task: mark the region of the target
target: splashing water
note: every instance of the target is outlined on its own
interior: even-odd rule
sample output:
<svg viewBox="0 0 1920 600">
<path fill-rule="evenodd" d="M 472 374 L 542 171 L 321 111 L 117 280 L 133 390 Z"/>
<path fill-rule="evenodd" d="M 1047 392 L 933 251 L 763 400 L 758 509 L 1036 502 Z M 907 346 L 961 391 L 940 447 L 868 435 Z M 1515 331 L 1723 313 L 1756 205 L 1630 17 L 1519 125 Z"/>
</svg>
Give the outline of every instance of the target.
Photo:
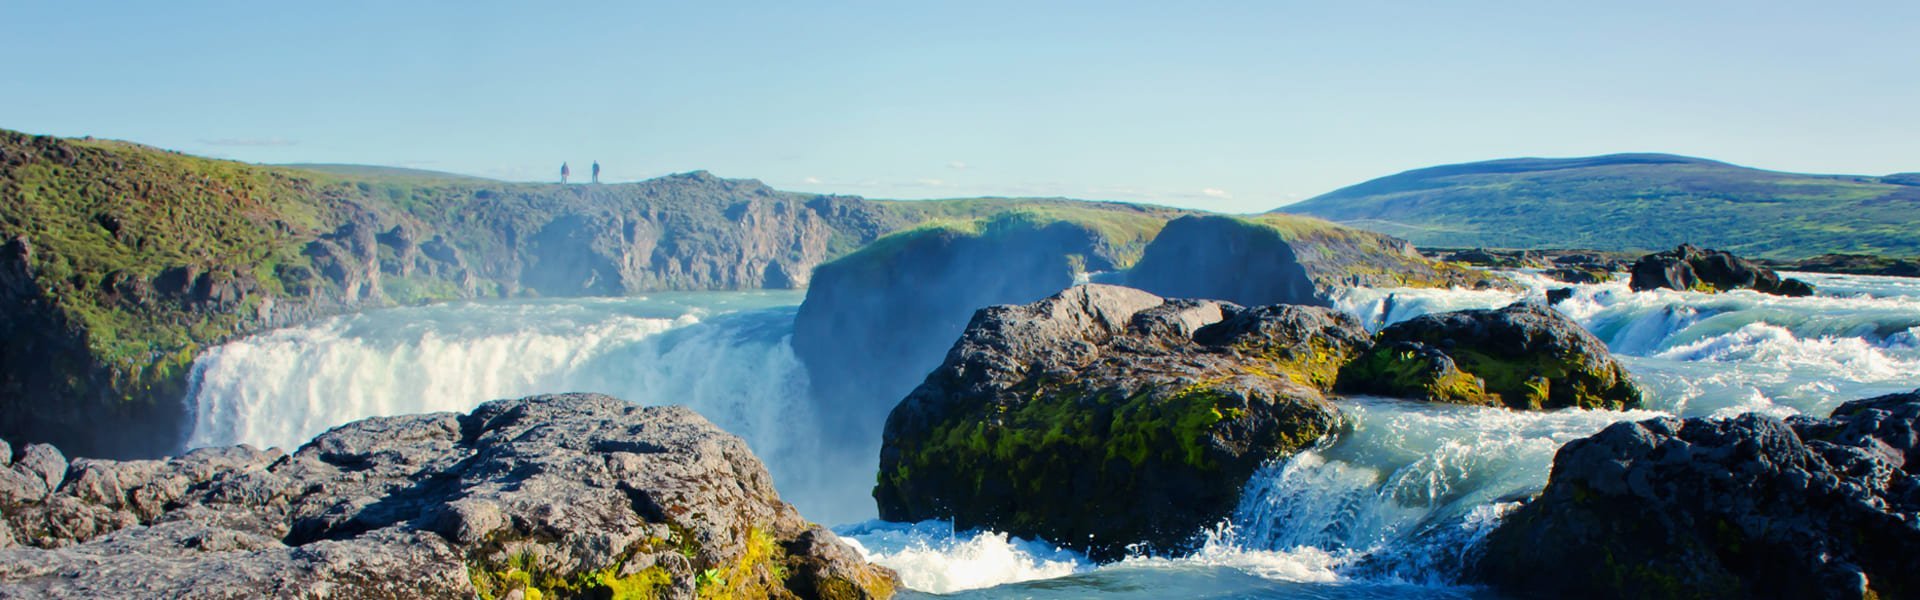
<svg viewBox="0 0 1920 600">
<path fill-rule="evenodd" d="M 948 522 L 932 521 L 910 524 L 872 521 L 835 530 L 869 560 L 894 569 L 901 574 L 905 586 L 911 589 L 942 594 L 1032 580 L 1055 578 L 1091 570 L 1094 566 L 1084 555 L 1000 533 L 977 531 L 957 532 Z"/>
</svg>

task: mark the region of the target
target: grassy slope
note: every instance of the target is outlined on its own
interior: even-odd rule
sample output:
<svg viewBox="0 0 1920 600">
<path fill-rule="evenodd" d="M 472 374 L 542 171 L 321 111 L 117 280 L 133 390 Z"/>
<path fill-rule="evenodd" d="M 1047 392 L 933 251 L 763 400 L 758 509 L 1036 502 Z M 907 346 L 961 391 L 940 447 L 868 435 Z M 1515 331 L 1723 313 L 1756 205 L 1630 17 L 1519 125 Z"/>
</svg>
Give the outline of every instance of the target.
<svg viewBox="0 0 1920 600">
<path fill-rule="evenodd" d="M 1192 212 L 1178 209 L 1111 202 L 1094 202 L 1060 199 L 1004 198 L 968 198 L 960 199 L 916 201 L 875 201 L 916 224 L 880 239 L 858 253 L 865 256 L 878 256 L 911 239 L 938 231 L 951 231 L 971 235 L 988 235 L 996 228 L 1026 225 L 1038 228 L 1061 222 L 1073 224 L 1097 233 L 1100 240 L 1099 253 L 1118 268 L 1126 268 L 1139 259 L 1141 252 L 1168 221 Z"/>
<path fill-rule="evenodd" d="M 35 248 L 35 279 L 44 295 L 85 338 L 86 346 L 114 370 L 118 388 L 143 388 L 177 373 L 201 343 L 227 336 L 241 326 L 238 314 L 195 314 L 175 304 L 130 302 L 120 298 L 115 283 L 150 280 L 167 267 L 227 265 L 249 270 L 271 291 L 277 291 L 273 274 L 278 264 L 305 262 L 299 247 L 314 230 L 339 219 L 345 207 L 340 197 L 324 193 L 311 181 L 237 163 L 202 159 L 121 142 L 38 138 L 0 130 L 0 151 L 7 155 L 0 180 L 0 234 L 25 236 Z"/>
<path fill-rule="evenodd" d="M 1910 179 L 1780 173 L 1691 158 L 1663 155 L 1614 155 L 1576 159 L 1515 159 L 1420 169 L 1373 180 L 1279 209 L 1284 212 L 1308 214 L 1409 239 L 1422 246 L 1477 246 L 1527 248 L 1588 248 L 1633 251 L 1665 249 L 1686 242 L 1769 258 L 1789 259 L 1834 252 L 1920 256 L 1920 187 L 1896 184 Z"/>
</svg>

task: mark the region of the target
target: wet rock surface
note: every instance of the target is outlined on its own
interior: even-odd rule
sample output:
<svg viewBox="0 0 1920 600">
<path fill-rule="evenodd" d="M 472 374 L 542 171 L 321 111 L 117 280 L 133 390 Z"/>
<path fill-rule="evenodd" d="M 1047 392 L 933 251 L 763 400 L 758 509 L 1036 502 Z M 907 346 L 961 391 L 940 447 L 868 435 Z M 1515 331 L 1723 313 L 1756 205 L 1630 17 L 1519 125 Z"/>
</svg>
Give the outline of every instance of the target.
<svg viewBox="0 0 1920 600">
<path fill-rule="evenodd" d="M 1747 414 L 1728 420 L 1665 418 L 1613 425 L 1591 437 L 1569 443 L 1557 453 L 1550 481 L 1541 495 L 1507 517 L 1487 539 L 1477 575 L 1504 591 L 1530 597 L 1911 598 L 1920 593 L 1920 465 L 1920 391 L 1845 403 L 1825 419 Z"/>
<path fill-rule="evenodd" d="M 1683 244 L 1674 250 L 1645 256 L 1632 264 L 1630 287 L 1637 291 L 1663 288 L 1681 290 L 1725 291 L 1740 289 L 1750 289 L 1758 292 L 1793 297 L 1814 295 L 1813 285 L 1796 279 L 1782 279 L 1772 270 L 1724 251 L 1697 248 Z"/>
<path fill-rule="evenodd" d="M 1167 300 L 1139 290 L 1098 284 L 1078 286 L 1030 305 L 989 307 L 978 312 L 941 366 L 893 410 L 886 425 L 876 497 L 882 518 L 898 521 L 953 519 L 959 527 L 984 527 L 1086 548 L 1095 559 L 1117 559 L 1130 543 L 1145 542 L 1156 552 L 1190 548 L 1191 536 L 1230 512 L 1246 479 L 1264 462 L 1306 447 L 1341 425 L 1341 413 L 1324 397 L 1342 362 L 1368 345 L 1366 332 L 1353 317 L 1324 308 L 1283 305 L 1248 308 L 1219 301 Z"/>
<path fill-rule="evenodd" d="M 416 598 L 437 597 L 606 597 L 625 592 L 680 599 L 704 595 L 818 598 L 887 597 L 897 583 L 893 572 L 867 564 L 828 531 L 808 523 L 777 495 L 766 470 L 741 441 L 684 407 L 643 407 L 601 395 L 560 395 L 488 402 L 469 414 L 442 413 L 366 419 L 331 430 L 292 454 L 244 447 L 210 448 L 163 460 L 67 460 L 50 446 L 37 445 L 0 453 L 11 461 L 0 472 L 0 597 Z"/>
<path fill-rule="evenodd" d="M 1573 320 L 1548 307 L 1530 303 L 1518 303 L 1498 310 L 1466 310 L 1426 315 L 1391 325 L 1379 332 L 1372 348 L 1344 368 L 1338 381 L 1342 391 L 1521 409 L 1581 408 L 1632 408 L 1640 405 L 1642 393 L 1623 366 L 1610 356 L 1607 347 Z"/>
</svg>

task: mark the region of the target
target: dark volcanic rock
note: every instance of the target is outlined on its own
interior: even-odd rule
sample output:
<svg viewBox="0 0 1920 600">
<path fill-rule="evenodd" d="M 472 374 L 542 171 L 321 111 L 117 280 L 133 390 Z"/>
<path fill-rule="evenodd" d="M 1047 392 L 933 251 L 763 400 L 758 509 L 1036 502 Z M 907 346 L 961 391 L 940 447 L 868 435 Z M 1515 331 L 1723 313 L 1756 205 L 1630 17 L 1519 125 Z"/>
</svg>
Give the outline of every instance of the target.
<svg viewBox="0 0 1920 600">
<path fill-rule="evenodd" d="M 1572 320 L 1547 307 L 1528 303 L 1519 303 L 1497 310 L 1468 310 L 1426 315 L 1391 325 L 1379 333 L 1371 350 L 1344 367 L 1339 382 L 1344 391 L 1523 409 L 1582 408 L 1632 408 L 1640 405 L 1641 393 L 1625 369 L 1612 358 L 1605 345 Z"/>
<path fill-rule="evenodd" d="M 1846 403 L 1826 419 L 1798 417 L 1782 420 L 1751 413 L 1729 420 L 1667 418 L 1616 424 L 1591 437 L 1569 443 L 1556 454 L 1551 479 L 1542 494 L 1506 518 L 1486 540 L 1478 575 L 1505 591 L 1533 597 L 1798 598 L 1913 598 L 1920 591 L 1920 464 L 1920 391 Z"/>
<path fill-rule="evenodd" d="M 1637 291 L 1665 288 L 1683 290 L 1727 291 L 1737 289 L 1751 289 L 1759 292 L 1787 296 L 1807 296 L 1813 294 L 1813 287 L 1805 282 L 1791 279 L 1783 280 L 1774 271 L 1724 251 L 1706 250 L 1683 244 L 1674 250 L 1645 256 L 1632 265 L 1630 287 Z"/>
<path fill-rule="evenodd" d="M 829 532 L 807 523 L 775 493 L 766 470 L 742 442 L 683 407 L 643 407 L 599 395 L 565 395 L 486 403 L 468 415 L 446 413 L 366 419 L 328 431 L 292 455 L 241 447 L 204 449 L 166 460 L 118 461 L 81 459 L 69 464 L 48 446 L 30 446 L 0 474 L 0 507 L 5 507 L 0 554 L 0 596 L 66 597 L 371 598 L 537 596 L 525 587 L 541 588 L 542 597 L 606 597 L 621 591 L 652 596 L 885 597 L 895 586 L 892 572 L 866 564 Z"/>
<path fill-rule="evenodd" d="M 1545 270 L 1541 273 L 1550 278 L 1564 283 L 1581 284 L 1592 284 L 1608 282 L 1614 280 L 1614 273 L 1603 268 L 1584 265 L 1578 266 L 1561 266 Z"/>
<path fill-rule="evenodd" d="M 882 518 L 899 521 L 952 518 L 959 527 L 985 527 L 1086 548 L 1097 559 L 1116 559 L 1130 543 L 1145 542 L 1162 551 L 1186 548 L 1195 533 L 1228 514 L 1247 478 L 1264 462 L 1297 451 L 1339 427 L 1341 415 L 1322 395 L 1331 385 L 1342 362 L 1368 345 L 1366 332 L 1351 316 L 1321 308 L 1284 305 L 1248 308 L 1216 301 L 1168 300 L 1131 288 L 1086 284 L 1027 306 L 996 306 L 979 311 L 943 364 L 894 409 L 887 422 L 876 496 Z"/>
</svg>

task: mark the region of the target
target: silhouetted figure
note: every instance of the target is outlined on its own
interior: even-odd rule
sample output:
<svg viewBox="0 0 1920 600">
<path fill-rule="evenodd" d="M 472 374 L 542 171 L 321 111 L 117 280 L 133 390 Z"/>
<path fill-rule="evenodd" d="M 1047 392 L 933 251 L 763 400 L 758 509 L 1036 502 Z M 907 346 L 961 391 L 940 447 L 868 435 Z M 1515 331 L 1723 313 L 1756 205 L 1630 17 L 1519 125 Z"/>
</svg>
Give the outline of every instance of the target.
<svg viewBox="0 0 1920 600">
<path fill-rule="evenodd" d="M 601 168 L 597 161 L 592 163 L 591 170 L 592 183 L 596 184 L 600 183 L 600 176 Z"/>
<path fill-rule="evenodd" d="M 564 184 L 568 182 L 568 178 L 570 174 L 570 170 L 567 163 L 563 162 L 563 164 L 560 171 L 561 181 Z"/>
</svg>

